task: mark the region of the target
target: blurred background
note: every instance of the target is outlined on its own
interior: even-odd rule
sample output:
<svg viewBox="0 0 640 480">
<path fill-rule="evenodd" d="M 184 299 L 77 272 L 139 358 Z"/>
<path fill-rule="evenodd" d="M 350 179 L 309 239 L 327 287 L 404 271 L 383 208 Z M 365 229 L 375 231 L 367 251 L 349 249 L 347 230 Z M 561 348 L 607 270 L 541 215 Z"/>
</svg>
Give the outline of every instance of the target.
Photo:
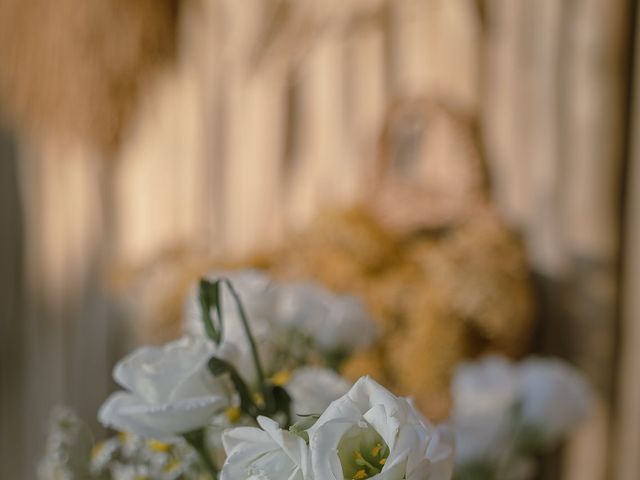
<svg viewBox="0 0 640 480">
<path fill-rule="evenodd" d="M 640 478 L 640 241 L 640 17 L 635 0 L 67 0 L 0 0 L 0 295 L 0 463 L 5 478 L 30 479 L 41 452 L 48 414 L 54 404 L 71 404 L 89 423 L 111 388 L 112 364 L 135 343 L 169 338 L 176 328 L 165 315 L 185 280 L 204 265 L 257 263 L 246 258 L 285 247 L 295 235 L 295 249 L 311 257 L 334 237 L 354 241 L 344 259 L 369 251 L 357 215 L 317 224 L 318 212 L 358 209 L 395 239 L 425 235 L 453 255 L 428 271 L 437 279 L 466 278 L 469 262 L 482 272 L 505 272 L 489 304 L 501 306 L 499 335 L 484 343 L 518 337 L 498 348 L 516 355 L 534 351 L 564 357 L 585 371 L 599 393 L 599 406 L 588 424 L 543 470 L 544 479 L 594 480 Z M 322 271 L 317 275 L 335 288 L 348 290 L 351 276 Z M 447 349 L 453 320 L 431 336 Z M 463 318 L 466 335 L 480 336 L 477 325 Z M 450 231 L 462 231 L 448 251 Z"/>
</svg>

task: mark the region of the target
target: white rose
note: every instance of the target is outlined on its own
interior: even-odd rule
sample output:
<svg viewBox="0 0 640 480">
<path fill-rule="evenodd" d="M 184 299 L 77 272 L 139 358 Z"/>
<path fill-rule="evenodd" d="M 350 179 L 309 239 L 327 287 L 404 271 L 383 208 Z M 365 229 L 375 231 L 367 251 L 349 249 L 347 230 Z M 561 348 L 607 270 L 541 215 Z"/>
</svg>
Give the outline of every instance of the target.
<svg viewBox="0 0 640 480">
<path fill-rule="evenodd" d="M 538 429 L 550 440 L 554 440 L 574 429 L 588 414 L 593 403 L 593 395 L 588 383 L 582 374 L 566 363 L 551 359 L 532 358 L 524 361 L 518 367 L 519 384 L 521 399 L 521 413 L 523 422 Z"/>
<path fill-rule="evenodd" d="M 368 377 L 362 377 L 347 394 L 332 403 L 308 431 L 310 440 L 314 478 L 325 480 L 333 480 L 374 478 L 378 480 L 448 480 L 451 474 L 452 445 L 421 417 L 407 399 L 397 397 Z"/>
<path fill-rule="evenodd" d="M 104 425 L 123 431 L 129 431 L 144 437 L 165 440 L 170 440 L 182 434 L 205 426 L 213 415 L 228 405 L 229 391 L 225 382 L 214 377 L 207 368 L 207 362 L 214 352 L 212 345 L 206 340 L 186 337 L 161 347 L 142 347 L 120 361 L 114 369 L 114 380 L 127 390 L 113 393 L 102 406 L 98 415 L 99 419 Z"/>
<path fill-rule="evenodd" d="M 302 438 L 289 432 L 282 430 L 277 423 L 267 417 L 258 417 L 258 423 L 262 429 L 251 427 L 240 427 L 228 430 L 223 435 L 223 442 L 227 458 L 221 472 L 221 480 L 311 480 L 309 447 Z"/>
<path fill-rule="evenodd" d="M 461 364 L 456 371 L 452 384 L 453 406 L 452 419 L 456 435 L 456 462 L 460 464 L 475 460 L 496 458 L 508 444 L 513 417 L 513 410 L 519 399 L 517 371 L 508 360 L 497 356 L 489 356 L 477 362 Z"/>
<path fill-rule="evenodd" d="M 328 407 L 330 403 L 347 393 L 352 384 L 333 371 L 325 368 L 309 366 L 295 370 L 286 385 L 286 389 L 292 400 L 292 411 L 295 415 L 302 416 L 313 414 L 321 414 Z"/>
<path fill-rule="evenodd" d="M 339 351 L 349 352 L 370 345 L 375 339 L 377 335 L 377 328 L 361 301 L 350 295 L 337 295 L 314 283 L 296 283 L 282 286 L 278 301 L 278 321 L 288 328 L 296 329 L 311 338 L 316 347 L 326 352 Z"/>
</svg>

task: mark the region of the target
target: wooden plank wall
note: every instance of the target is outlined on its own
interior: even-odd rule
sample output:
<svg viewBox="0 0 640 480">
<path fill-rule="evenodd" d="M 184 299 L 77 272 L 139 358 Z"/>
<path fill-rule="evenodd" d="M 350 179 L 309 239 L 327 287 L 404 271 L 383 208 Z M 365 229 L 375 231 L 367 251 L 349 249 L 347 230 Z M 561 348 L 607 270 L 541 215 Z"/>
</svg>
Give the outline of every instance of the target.
<svg viewBox="0 0 640 480">
<path fill-rule="evenodd" d="M 17 447 L 23 444 L 22 407 L 24 400 L 23 390 L 25 369 L 22 350 L 23 340 L 25 336 L 24 325 L 22 321 L 23 307 L 22 299 L 24 294 L 23 281 L 24 274 L 21 262 L 23 247 L 22 209 L 20 203 L 18 187 L 18 156 L 17 147 L 13 133 L 4 125 L 0 125 L 0 220 L 5 227 L 0 230 L 0 426 L 0 464 L 7 466 L 9 478 L 24 478 L 24 462 L 15 462 Z"/>
<path fill-rule="evenodd" d="M 22 369 L 20 396 L 21 402 L 14 419 L 22 436 L 16 442 L 8 444 L 9 470 L 18 469 L 13 478 L 35 478 L 36 459 L 40 457 L 51 408 L 57 405 L 71 405 L 99 433 L 95 410 L 112 388 L 111 371 L 114 359 L 128 348 L 127 337 L 118 335 L 118 313 L 111 303 L 103 282 L 105 256 L 109 236 L 105 231 L 105 203 L 103 196 L 104 164 L 95 152 L 82 148 L 66 148 L 62 150 L 56 145 L 30 141 L 21 143 L 19 166 L 24 233 L 23 289 L 20 322 L 23 338 L 14 339 Z"/>
<path fill-rule="evenodd" d="M 636 248 L 638 146 L 628 158 L 630 74 L 634 0 L 405 0 L 277 1 L 197 0 L 185 3 L 180 21 L 180 51 L 175 68 L 164 71 L 146 91 L 117 159 L 105 159 L 88 146 L 61 147 L 50 141 L 24 142 L 20 171 L 26 242 L 0 237 L 16 255 L 25 248 L 24 288 L 29 292 L 21 326 L 11 325 L 9 336 L 22 336 L 24 418 L 11 420 L 22 426 L 23 466 L 41 446 L 43 421 L 51 405 L 62 400 L 76 406 L 89 420 L 110 386 L 108 372 L 124 342 L 104 283 L 105 271 L 114 264 L 140 265 L 176 248 L 234 256 L 277 243 L 289 229 L 303 227 L 321 206 L 352 202 L 369 190 L 377 138 L 389 105 L 398 100 L 428 97 L 444 100 L 479 122 L 494 200 L 504 217 L 525 236 L 542 302 L 538 347 L 543 351 L 563 355 L 584 368 L 599 389 L 598 414 L 570 446 L 562 470 L 568 480 L 640 479 L 638 460 L 625 446 L 640 443 L 637 381 L 629 381 L 640 361 L 637 357 Z M 624 284 L 619 286 L 622 192 L 628 162 L 630 170 L 627 192 Z M 3 413 L 21 398 L 12 393 L 1 370 Z M 16 198 L 0 207 L 16 216 Z M 624 332 L 620 359 L 616 350 L 619 327 Z M 3 344 L 2 361 L 14 354 Z M 620 402 L 616 417 L 610 415 L 615 401 Z M 633 128 L 639 134 L 636 106 Z M 619 295 L 625 292 L 621 317 Z M 16 195 L 3 188 L 0 195 Z"/>
<path fill-rule="evenodd" d="M 638 248 L 640 244 L 640 28 L 635 29 L 635 62 L 631 87 L 629 136 L 630 140 L 629 165 L 627 169 L 626 184 L 625 228 L 622 275 L 622 322 L 620 328 L 620 340 L 619 368 L 616 375 L 617 383 L 617 401 L 615 405 L 615 435 L 613 445 L 613 462 L 616 466 L 614 472 L 616 480 L 632 480 L 640 477 L 640 457 L 637 453 L 640 449 L 640 380 L 638 374 L 640 363 L 640 297 L 638 293 L 640 286 L 640 252 Z M 640 26 L 640 9 L 636 8 L 635 16 L 636 24 Z"/>
<path fill-rule="evenodd" d="M 340 2 L 343 7 L 313 6 L 313 2 L 303 2 L 283 20 L 269 8 L 270 2 L 255 2 L 251 8 L 231 1 L 196 4 L 184 14 L 183 49 L 177 71 L 162 79 L 144 102 L 137 128 L 123 152 L 116 180 L 118 211 L 116 244 L 120 258 L 134 263 L 180 241 L 240 255 L 260 246 L 265 248 L 278 240 L 286 229 L 305 225 L 321 205 L 350 202 L 363 195 L 384 116 L 393 101 L 433 95 L 447 100 L 463 111 L 474 114 L 478 104 L 480 26 L 475 4 L 466 0 L 401 0 L 393 2 Z M 163 222 L 148 219 L 148 210 L 157 208 L 166 217 Z M 221 39 L 215 28 L 221 23 L 232 33 Z M 273 39 L 263 32 L 276 28 L 278 20 L 284 24 Z M 144 198 L 134 198 L 137 192 L 145 190 Z M 349 23 L 354 16 L 360 18 L 354 27 Z"/>
<path fill-rule="evenodd" d="M 569 449 L 565 475 L 571 479 L 612 478 L 611 447 L 611 409 L 614 398 L 614 378 L 611 374 L 617 365 L 616 348 L 618 322 L 620 218 L 626 145 L 627 95 L 632 3 L 624 1 L 604 2 L 589 0 L 571 2 L 490 0 L 486 4 L 487 44 L 485 54 L 483 125 L 495 196 L 506 217 L 525 233 L 542 303 L 538 346 L 546 352 L 565 356 L 585 370 L 597 387 L 601 397 L 597 412 L 588 428 L 577 436 Z"/>
</svg>

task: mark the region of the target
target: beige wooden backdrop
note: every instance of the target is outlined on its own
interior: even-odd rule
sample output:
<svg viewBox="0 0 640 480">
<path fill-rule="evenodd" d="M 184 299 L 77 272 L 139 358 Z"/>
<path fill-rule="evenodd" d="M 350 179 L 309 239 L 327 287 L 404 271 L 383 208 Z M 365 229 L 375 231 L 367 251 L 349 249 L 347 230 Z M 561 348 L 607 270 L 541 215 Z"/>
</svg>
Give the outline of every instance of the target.
<svg viewBox="0 0 640 480">
<path fill-rule="evenodd" d="M 0 464 L 11 472 L 7 478 L 33 478 L 33 460 L 40 450 L 46 415 L 54 402 L 72 403 L 88 421 L 111 387 L 109 373 L 113 360 L 132 343 L 117 303 L 107 292 L 104 277 L 113 264 L 141 265 L 176 247 L 236 256 L 277 242 L 289 229 L 302 227 L 322 205 L 347 203 L 359 198 L 366 187 L 377 136 L 387 107 L 400 98 L 432 97 L 444 100 L 477 120 L 495 201 L 507 221 L 524 234 L 541 298 L 540 349 L 570 358 L 587 372 L 602 396 L 596 416 L 568 447 L 562 472 L 568 480 L 640 479 L 640 406 L 638 305 L 640 185 L 640 104 L 630 102 L 640 83 L 640 71 L 632 72 L 636 7 L 633 0 L 338 0 L 286 2 L 219 0 L 192 0 L 182 5 L 178 61 L 147 87 L 117 158 L 107 158 L 87 142 L 72 146 L 13 130 L 18 149 L 4 148 L 0 209 L 9 229 L 1 234 L 3 288 L 0 363 Z"/>
</svg>

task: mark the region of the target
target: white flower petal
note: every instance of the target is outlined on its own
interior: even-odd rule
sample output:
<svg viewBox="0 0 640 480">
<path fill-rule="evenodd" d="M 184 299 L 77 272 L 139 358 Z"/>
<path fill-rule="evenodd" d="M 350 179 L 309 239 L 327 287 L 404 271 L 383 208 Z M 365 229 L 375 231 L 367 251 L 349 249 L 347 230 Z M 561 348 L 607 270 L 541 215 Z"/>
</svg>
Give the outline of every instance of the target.
<svg viewBox="0 0 640 480">
<path fill-rule="evenodd" d="M 129 431 L 148 438 L 162 439 L 175 439 L 178 435 L 192 431 L 205 425 L 214 414 L 222 409 L 227 403 L 226 398 L 217 396 L 198 397 L 182 400 L 168 404 L 145 404 L 137 396 L 124 392 L 117 392 L 111 396 L 100 410 L 99 418 L 102 423 L 116 428 L 123 431 Z"/>
<path fill-rule="evenodd" d="M 520 395 L 522 399 L 522 420 L 526 423 L 539 429 L 551 440 L 555 440 L 571 431 L 584 420 L 590 411 L 593 403 L 593 394 L 588 383 L 582 374 L 566 363 L 553 359 L 532 358 L 522 362 L 518 367 Z"/>
<path fill-rule="evenodd" d="M 213 354 L 214 349 L 208 341 L 202 338 L 183 337 L 162 347 L 141 347 L 119 361 L 114 370 L 114 379 L 122 386 L 151 403 L 158 402 L 168 398 L 181 381 L 190 377 L 202 370 L 208 360 Z"/>
<path fill-rule="evenodd" d="M 488 356 L 479 361 L 461 364 L 457 369 L 453 380 L 452 391 L 454 403 L 452 415 L 456 438 L 456 463 L 463 464 L 480 459 L 489 460 L 499 457 L 510 441 L 510 432 L 513 410 L 519 400 L 517 371 L 509 361 L 502 357 Z"/>
<path fill-rule="evenodd" d="M 310 469 L 310 458 L 308 447 L 303 439 L 289 432 L 280 429 L 274 421 L 265 417 L 259 417 L 258 421 L 263 430 L 251 427 L 240 427 L 228 430 L 223 435 L 223 443 L 227 457 L 221 473 L 221 480 L 311 480 Z"/>
<path fill-rule="evenodd" d="M 378 474 L 372 466 L 365 467 L 372 480 L 395 480 L 410 479 L 449 480 L 451 472 L 452 445 L 437 445 L 440 439 L 437 430 L 421 418 L 407 399 L 397 397 L 368 377 L 362 377 L 347 394 L 332 403 L 308 431 L 312 455 L 312 464 L 315 478 L 330 480 L 343 480 L 346 475 L 351 475 L 361 464 L 350 461 L 358 455 L 374 455 L 367 465 L 373 465 L 374 459 L 382 466 Z M 389 452 L 384 463 L 379 462 L 372 447 L 385 442 Z"/>
<path fill-rule="evenodd" d="M 290 379 L 286 385 L 286 389 L 292 400 L 292 410 L 295 415 L 299 415 L 322 414 L 331 402 L 347 393 L 351 385 L 347 380 L 331 370 L 319 367 L 310 366 L 300 368 L 294 371 Z"/>
<path fill-rule="evenodd" d="M 282 286 L 278 307 L 278 321 L 284 326 L 297 329 L 312 339 L 316 347 L 326 352 L 339 351 L 350 351 L 370 345 L 375 339 L 378 333 L 376 324 L 372 320 L 361 301 L 352 296 L 335 294 L 315 282 L 286 284 Z"/>
<path fill-rule="evenodd" d="M 125 431 L 129 431 L 148 438 L 168 439 L 205 426 L 213 415 L 228 405 L 230 393 L 224 379 L 215 378 L 208 370 L 207 363 L 214 352 L 213 346 L 206 339 L 196 339 L 187 337 L 160 347 L 143 347 L 123 359 L 114 369 L 114 375 L 118 383 L 131 391 L 114 393 L 105 403 L 99 413 L 99 420 L 106 425 Z"/>
</svg>

